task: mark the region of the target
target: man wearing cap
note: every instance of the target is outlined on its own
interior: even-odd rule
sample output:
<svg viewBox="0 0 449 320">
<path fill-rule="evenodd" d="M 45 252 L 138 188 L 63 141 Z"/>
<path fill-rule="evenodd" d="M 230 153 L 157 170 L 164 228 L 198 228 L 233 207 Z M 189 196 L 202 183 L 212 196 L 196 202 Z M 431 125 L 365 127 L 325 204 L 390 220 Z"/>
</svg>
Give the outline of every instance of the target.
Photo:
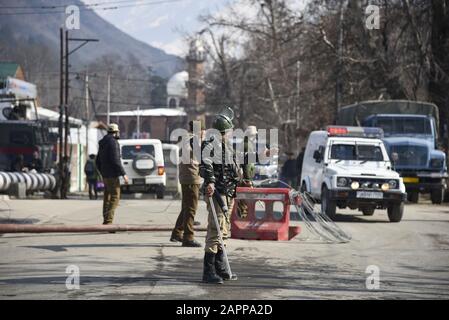
<svg viewBox="0 0 449 320">
<path fill-rule="evenodd" d="M 257 130 L 256 126 L 248 126 L 245 133 L 244 142 L 244 152 L 247 158 L 249 153 L 256 153 L 257 147 Z M 245 159 L 243 166 L 242 164 L 243 172 L 243 178 L 239 185 L 241 187 L 253 187 L 253 181 L 255 174 L 255 163 L 250 162 L 249 159 Z M 248 213 L 248 205 L 246 201 L 240 200 L 238 203 L 238 216 L 241 218 L 246 218 Z M 256 160 L 257 163 L 257 157 Z"/>
<path fill-rule="evenodd" d="M 120 198 L 120 184 L 119 177 L 123 176 L 126 185 L 128 183 L 128 179 L 121 163 L 120 147 L 118 142 L 119 136 L 119 128 L 117 124 L 110 124 L 108 127 L 108 133 L 99 143 L 99 151 L 96 160 L 96 165 L 102 176 L 105 186 L 103 204 L 103 224 L 112 224 L 114 216 L 115 210 L 117 208 Z"/>
<path fill-rule="evenodd" d="M 201 247 L 201 244 L 194 240 L 194 220 L 198 205 L 200 186 L 202 182 L 199 172 L 199 160 L 194 152 L 194 144 L 198 145 L 196 150 L 200 151 L 200 145 L 205 133 L 205 126 L 203 121 L 189 121 L 189 132 L 187 137 L 183 138 L 180 150 L 183 152 L 188 152 L 188 156 L 181 155 L 181 162 L 179 165 L 179 179 L 182 191 L 182 207 L 171 236 L 170 241 L 175 242 L 177 241 L 182 242 L 182 246 L 187 247 Z M 199 132 L 194 132 L 194 124 L 200 128 Z"/>
<path fill-rule="evenodd" d="M 256 163 L 258 162 L 257 151 L 257 130 L 256 126 L 248 126 L 246 131 L 246 135 L 244 138 L 244 151 L 247 155 L 251 153 L 256 154 Z M 251 187 L 253 183 L 253 179 L 255 175 L 255 163 L 251 162 L 246 158 L 243 167 L 243 180 L 241 186 L 247 187 Z"/>
</svg>

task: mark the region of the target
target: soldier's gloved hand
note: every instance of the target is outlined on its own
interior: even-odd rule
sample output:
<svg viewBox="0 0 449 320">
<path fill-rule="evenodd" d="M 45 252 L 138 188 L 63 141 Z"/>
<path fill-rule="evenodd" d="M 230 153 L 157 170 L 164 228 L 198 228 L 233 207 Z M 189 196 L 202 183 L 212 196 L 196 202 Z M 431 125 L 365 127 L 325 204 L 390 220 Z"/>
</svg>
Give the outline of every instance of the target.
<svg viewBox="0 0 449 320">
<path fill-rule="evenodd" d="M 212 197 L 212 195 L 213 195 L 215 191 L 215 187 L 213 183 L 211 183 L 207 185 L 206 190 L 206 194 L 208 197 Z"/>
<path fill-rule="evenodd" d="M 242 186 L 250 188 L 254 187 L 253 186 L 253 184 L 251 180 L 246 180 L 246 179 L 242 181 Z"/>
</svg>

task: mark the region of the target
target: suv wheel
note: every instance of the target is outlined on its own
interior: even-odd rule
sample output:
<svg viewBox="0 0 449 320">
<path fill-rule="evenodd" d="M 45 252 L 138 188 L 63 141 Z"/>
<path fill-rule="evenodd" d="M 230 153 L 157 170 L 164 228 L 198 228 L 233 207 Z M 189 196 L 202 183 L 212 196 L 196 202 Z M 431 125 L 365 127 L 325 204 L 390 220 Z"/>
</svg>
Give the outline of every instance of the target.
<svg viewBox="0 0 449 320">
<path fill-rule="evenodd" d="M 156 195 L 157 199 L 164 199 L 165 191 L 165 187 L 163 186 L 158 186 L 156 191 Z"/>
<path fill-rule="evenodd" d="M 439 188 L 441 189 L 435 189 L 431 191 L 431 198 L 432 204 L 441 204 L 443 201 L 444 196 L 444 192 L 443 188 Z"/>
<path fill-rule="evenodd" d="M 324 186 L 322 190 L 321 197 L 321 212 L 326 214 L 329 218 L 334 219 L 336 215 L 336 207 L 337 207 L 336 203 L 337 202 L 330 199 L 330 193 L 326 186 Z"/>
<path fill-rule="evenodd" d="M 415 191 L 411 191 L 407 194 L 407 198 L 409 202 L 414 203 L 418 203 L 419 197 L 419 192 Z"/>
<path fill-rule="evenodd" d="M 388 207 L 387 211 L 390 222 L 400 222 L 402 219 L 404 208 L 404 203 L 399 203 L 401 204 L 395 204 Z"/>
<path fill-rule="evenodd" d="M 300 189 L 301 193 L 303 193 L 303 194 L 307 193 L 306 185 L 305 182 L 303 182 Z M 301 207 L 306 215 L 310 215 L 312 214 L 302 203 Z M 309 195 L 308 197 L 310 197 Z"/>
<path fill-rule="evenodd" d="M 363 215 L 366 216 L 371 216 L 373 215 L 375 211 L 375 207 L 366 207 L 362 209 Z"/>
</svg>

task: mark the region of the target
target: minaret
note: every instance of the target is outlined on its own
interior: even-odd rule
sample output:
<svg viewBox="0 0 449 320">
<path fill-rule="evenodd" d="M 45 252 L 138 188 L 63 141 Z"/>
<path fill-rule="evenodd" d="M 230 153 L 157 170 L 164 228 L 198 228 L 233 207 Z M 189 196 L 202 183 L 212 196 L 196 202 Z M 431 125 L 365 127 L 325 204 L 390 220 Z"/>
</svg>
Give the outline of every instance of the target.
<svg viewBox="0 0 449 320">
<path fill-rule="evenodd" d="M 189 79 L 187 83 L 188 94 L 186 110 L 189 118 L 194 119 L 199 118 L 204 113 L 205 109 L 204 69 L 206 57 L 206 52 L 203 43 L 199 37 L 197 37 L 190 42 L 189 54 L 186 58 L 188 65 L 188 70 Z"/>
</svg>

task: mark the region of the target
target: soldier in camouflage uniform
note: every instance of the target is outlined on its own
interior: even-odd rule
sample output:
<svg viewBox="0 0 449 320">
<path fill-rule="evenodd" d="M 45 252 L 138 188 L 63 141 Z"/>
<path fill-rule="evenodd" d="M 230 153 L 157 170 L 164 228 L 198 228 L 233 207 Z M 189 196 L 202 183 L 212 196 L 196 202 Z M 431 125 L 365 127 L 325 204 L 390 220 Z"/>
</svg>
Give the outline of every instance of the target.
<svg viewBox="0 0 449 320">
<path fill-rule="evenodd" d="M 224 241 L 229 237 L 230 229 L 230 216 L 234 203 L 234 199 L 236 195 L 236 188 L 241 178 L 241 168 L 236 163 L 232 144 L 228 141 L 230 130 L 233 129 L 232 116 L 222 114 L 217 115 L 213 123 L 213 128 L 217 130 L 221 133 L 221 137 L 214 137 L 202 143 L 202 160 L 200 166 L 200 173 L 204 180 L 205 193 L 207 197 L 212 197 L 215 209 Z M 203 281 L 207 283 L 214 283 L 221 284 L 225 280 L 236 280 L 236 275 L 231 275 L 227 272 L 225 267 L 223 250 L 220 246 L 218 231 L 214 222 L 213 214 L 209 199 L 206 199 L 208 212 L 208 223 L 206 239 L 204 262 Z M 214 195 L 215 191 L 221 199 L 223 203 L 227 204 L 228 210 L 227 216 L 223 211 L 222 208 Z"/>
</svg>

